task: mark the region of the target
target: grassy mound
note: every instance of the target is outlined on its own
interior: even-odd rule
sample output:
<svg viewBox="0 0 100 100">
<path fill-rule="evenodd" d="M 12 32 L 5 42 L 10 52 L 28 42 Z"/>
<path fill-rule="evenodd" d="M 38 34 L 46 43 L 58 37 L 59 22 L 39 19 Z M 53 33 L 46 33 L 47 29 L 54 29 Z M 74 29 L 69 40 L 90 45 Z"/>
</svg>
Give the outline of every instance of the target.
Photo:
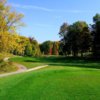
<svg viewBox="0 0 100 100">
<path fill-rule="evenodd" d="M 8 62 L 4 61 L 4 58 L 8 56 L 9 57 L 12 55 L 4 53 L 1 54 L 0 52 L 0 74 L 5 73 L 12 72 L 17 70 L 17 68 L 12 62 L 8 61 L 6 61 Z"/>
<path fill-rule="evenodd" d="M 8 62 L 0 61 L 0 74 L 5 73 L 12 72 L 17 70 L 17 68 L 12 62 Z"/>
</svg>

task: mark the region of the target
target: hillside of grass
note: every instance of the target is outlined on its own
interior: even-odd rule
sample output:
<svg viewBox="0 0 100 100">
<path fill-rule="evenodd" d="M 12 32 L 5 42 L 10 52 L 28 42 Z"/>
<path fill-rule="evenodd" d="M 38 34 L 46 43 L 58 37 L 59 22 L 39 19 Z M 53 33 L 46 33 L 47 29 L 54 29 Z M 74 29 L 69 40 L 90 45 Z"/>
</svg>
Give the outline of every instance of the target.
<svg viewBox="0 0 100 100">
<path fill-rule="evenodd" d="M 38 66 L 47 64 L 51 66 L 62 66 L 67 67 L 68 66 L 72 67 L 75 66 L 83 68 L 93 68 L 100 69 L 100 61 L 95 60 L 91 59 L 79 58 L 81 57 L 77 58 L 69 57 L 55 56 L 51 56 L 37 57 L 17 57 L 19 56 L 10 58 L 10 61 L 13 62 L 19 63 L 24 65 L 28 68 L 30 68 Z"/>
<path fill-rule="evenodd" d="M 19 56 L 10 58 L 11 63 L 12 62 L 15 62 L 23 65 L 29 69 L 30 68 L 36 67 L 39 66 L 45 65 L 47 63 L 37 60 L 41 57 L 20 57 L 22 56 L 18 57 Z"/>
<path fill-rule="evenodd" d="M 6 77 L 4 78 L 0 78 L 0 99 L 3 100 L 100 100 L 100 70 L 96 69 L 91 69 L 75 67 L 65 66 L 67 67 L 61 66 L 49 66 L 47 68 L 32 72 L 20 74 L 15 75 Z"/>
<path fill-rule="evenodd" d="M 57 57 L 36 57 L 32 58 L 26 57 L 14 57 L 16 58 L 12 58 L 9 60 L 14 61 L 20 63 L 33 63 L 33 67 L 34 65 L 34 63 L 41 64 L 41 63 L 50 65 L 48 67 L 34 71 L 26 73 L 18 74 L 11 76 L 0 78 L 0 99 L 3 100 L 100 100 L 100 62 L 98 61 L 93 61 L 84 59 L 76 58 Z"/>
</svg>

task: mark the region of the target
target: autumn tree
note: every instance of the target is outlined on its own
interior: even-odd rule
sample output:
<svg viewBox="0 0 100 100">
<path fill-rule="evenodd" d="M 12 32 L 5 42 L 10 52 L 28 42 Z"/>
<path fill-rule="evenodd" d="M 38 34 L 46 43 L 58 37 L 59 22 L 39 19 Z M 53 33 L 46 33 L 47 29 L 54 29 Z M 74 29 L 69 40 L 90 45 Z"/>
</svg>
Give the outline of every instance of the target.
<svg viewBox="0 0 100 100">
<path fill-rule="evenodd" d="M 53 42 L 52 51 L 52 55 L 58 55 L 59 53 L 59 47 L 60 43 L 58 41 L 54 41 L 56 42 Z"/>
<path fill-rule="evenodd" d="M 25 47 L 25 53 L 23 53 L 27 56 L 32 56 L 32 47 L 31 43 L 27 43 L 27 45 Z"/>
<path fill-rule="evenodd" d="M 32 49 L 32 56 L 40 56 L 41 54 L 40 48 L 38 42 L 36 41 L 37 40 L 32 37 L 29 37 L 29 41 L 31 45 Z"/>
<path fill-rule="evenodd" d="M 13 41 L 14 43 L 14 38 L 12 39 L 14 33 L 15 35 L 17 27 L 22 25 L 21 19 L 23 18 L 23 15 L 19 13 L 15 12 L 17 11 L 12 11 L 11 8 L 11 6 L 9 6 L 6 4 L 6 0 L 0 0 L 0 52 L 10 52 L 11 42 Z"/>
</svg>

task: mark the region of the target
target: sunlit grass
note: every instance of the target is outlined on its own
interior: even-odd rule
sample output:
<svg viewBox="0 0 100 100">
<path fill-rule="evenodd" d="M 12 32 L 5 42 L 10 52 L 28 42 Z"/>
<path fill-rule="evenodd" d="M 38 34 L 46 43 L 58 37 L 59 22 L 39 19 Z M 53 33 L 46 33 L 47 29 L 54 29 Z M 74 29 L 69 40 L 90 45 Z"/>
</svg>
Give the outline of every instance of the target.
<svg viewBox="0 0 100 100">
<path fill-rule="evenodd" d="M 72 67 L 74 68 L 66 67 L 57 67 L 49 66 L 48 68 L 42 69 L 37 71 L 11 76 L 4 78 L 0 78 L 0 96 L 1 100 L 92 100 L 90 99 L 99 100 L 100 98 L 100 77 L 100 71 L 98 70 L 87 70 L 86 68 L 80 69 L 82 68 Z"/>
<path fill-rule="evenodd" d="M 99 62 L 83 60 L 82 59 L 64 58 L 61 59 L 61 57 L 42 57 L 38 58 L 22 57 L 18 57 L 16 58 L 12 58 L 11 61 L 14 61 L 20 63 L 24 63 L 28 62 L 29 65 L 36 63 L 42 64 L 49 64 L 49 66 L 43 69 L 39 69 L 39 70 L 26 73 L 19 74 L 2 78 L 0 78 L 0 99 L 3 100 L 100 100 L 100 64 Z"/>
</svg>

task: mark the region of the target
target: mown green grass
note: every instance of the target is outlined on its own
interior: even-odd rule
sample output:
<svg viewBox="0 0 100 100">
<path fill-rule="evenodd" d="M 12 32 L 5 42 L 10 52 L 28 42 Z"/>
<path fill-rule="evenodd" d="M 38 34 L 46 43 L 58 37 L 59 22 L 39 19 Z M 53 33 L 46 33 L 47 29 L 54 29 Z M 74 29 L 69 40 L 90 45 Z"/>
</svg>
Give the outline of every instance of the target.
<svg viewBox="0 0 100 100">
<path fill-rule="evenodd" d="M 10 61 L 20 63 L 24 65 L 28 68 L 37 67 L 35 66 L 43 65 L 47 64 L 51 66 L 66 66 L 64 67 L 68 66 L 72 66 L 70 67 L 75 66 L 79 67 L 83 68 L 81 67 L 86 68 L 95 68 L 100 69 L 100 61 L 94 61 L 86 59 L 87 60 L 85 60 L 81 58 L 77 58 L 67 57 L 69 58 L 65 57 L 61 57 L 51 56 L 49 57 L 14 57 L 10 59 Z"/>
<path fill-rule="evenodd" d="M 11 76 L 4 78 L 0 78 L 0 99 L 3 100 L 99 100 L 100 98 L 100 71 L 98 70 L 82 68 L 83 69 L 75 67 L 74 68 L 68 67 L 62 67 L 56 68 L 58 67 L 49 66 L 51 67 L 43 69 L 33 72 L 25 73 L 17 75 Z"/>
<path fill-rule="evenodd" d="M 10 60 L 15 60 L 18 62 L 24 62 L 28 61 L 28 63 L 32 63 L 33 62 L 38 63 L 42 63 L 49 64 L 49 66 L 43 69 L 26 73 L 19 74 L 2 78 L 0 78 L 0 99 L 3 100 L 100 100 L 100 64 L 98 60 L 98 62 L 85 60 L 79 59 L 68 58 L 56 57 L 46 57 L 36 58 L 20 57 L 16 57 L 18 58 L 13 58 Z"/>
<path fill-rule="evenodd" d="M 14 58 L 10 58 L 10 61 L 18 63 L 23 65 L 27 67 L 28 69 L 31 68 L 44 65 L 46 64 L 42 62 L 38 62 L 37 58 L 29 57 L 12 57 Z"/>
</svg>

